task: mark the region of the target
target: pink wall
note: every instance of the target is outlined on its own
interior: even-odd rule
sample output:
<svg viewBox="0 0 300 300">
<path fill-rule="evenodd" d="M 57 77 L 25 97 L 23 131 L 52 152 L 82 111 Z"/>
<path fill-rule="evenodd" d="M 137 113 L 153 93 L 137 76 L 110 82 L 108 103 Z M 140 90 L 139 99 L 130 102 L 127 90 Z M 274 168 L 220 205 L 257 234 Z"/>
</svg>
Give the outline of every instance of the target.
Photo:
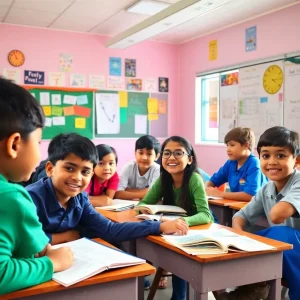
<svg viewBox="0 0 300 300">
<path fill-rule="evenodd" d="M 179 63 L 180 100 L 179 104 L 180 118 L 179 122 L 180 134 L 184 136 L 194 143 L 198 157 L 199 165 L 209 173 L 211 174 L 217 170 L 227 159 L 225 147 L 215 146 L 207 146 L 195 145 L 195 83 L 196 73 L 221 68 L 226 66 L 269 57 L 285 53 L 299 51 L 300 49 L 300 39 L 299 35 L 300 21 L 300 4 L 273 13 L 217 32 L 194 40 L 181 45 L 179 51 L 180 65 Z M 252 52 L 245 52 L 245 29 L 255 25 L 257 26 L 257 50 Z M 218 59 L 215 61 L 208 61 L 208 41 L 218 39 Z"/>
<path fill-rule="evenodd" d="M 4 67 L 11 68 L 6 58 L 11 49 L 19 49 L 23 51 L 26 57 L 25 62 L 21 69 L 41 71 L 49 72 L 52 71 L 59 71 L 59 53 L 72 53 L 74 62 L 72 72 L 76 73 L 93 74 L 102 74 L 108 76 L 109 64 L 109 57 L 114 56 L 124 58 L 133 58 L 137 60 L 137 78 L 157 77 L 169 77 L 169 134 L 173 134 L 176 130 L 175 124 L 178 119 L 178 96 L 179 92 L 178 81 L 178 50 L 179 46 L 170 44 L 153 42 L 145 42 L 124 50 L 108 49 L 103 46 L 104 42 L 107 38 L 103 36 L 51 30 L 17 26 L 0 24 L 0 38 L 1 42 L 0 51 L 0 73 Z M 127 161 L 134 158 L 134 147 L 135 139 L 95 139 L 93 143 L 106 143 L 116 148 L 120 157 L 119 168 Z M 41 146 L 43 158 L 47 156 L 46 152 L 48 145 L 48 141 L 44 141 Z M 124 63 L 122 73 L 124 75 Z M 47 75 L 45 82 L 48 83 Z"/>
</svg>

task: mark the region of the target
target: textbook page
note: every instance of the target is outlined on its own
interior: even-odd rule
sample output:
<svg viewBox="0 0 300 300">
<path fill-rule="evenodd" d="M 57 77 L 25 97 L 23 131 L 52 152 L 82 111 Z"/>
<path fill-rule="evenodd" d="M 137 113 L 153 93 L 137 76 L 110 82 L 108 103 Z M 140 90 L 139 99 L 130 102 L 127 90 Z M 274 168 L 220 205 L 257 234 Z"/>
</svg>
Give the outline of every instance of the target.
<svg viewBox="0 0 300 300">
<path fill-rule="evenodd" d="M 164 235 L 163 238 L 170 243 L 184 251 L 190 254 L 194 255 L 205 254 L 226 253 L 229 251 L 244 251 L 248 252 L 257 251 L 262 251 L 275 249 L 274 247 L 263 243 L 245 236 L 241 236 L 223 228 L 218 230 L 190 230 L 187 235 L 183 236 L 169 235 Z"/>
<path fill-rule="evenodd" d="M 119 211 L 132 208 L 137 205 L 138 201 L 127 200 L 117 199 L 113 199 L 112 201 L 112 205 L 108 206 L 102 206 L 96 207 L 99 209 L 113 211 Z"/>
<path fill-rule="evenodd" d="M 140 205 L 135 207 L 135 210 L 139 211 L 140 210 L 145 210 L 150 214 L 166 213 L 170 214 L 186 215 L 187 212 L 182 208 L 177 206 L 169 205 L 150 205 L 142 204 Z"/>
<path fill-rule="evenodd" d="M 117 249 L 114 249 L 88 239 L 83 238 L 78 240 L 53 246 L 53 248 L 58 248 L 64 246 L 72 247 L 71 248 L 74 254 L 74 264 L 69 269 L 59 272 L 53 274 L 53 280 L 65 286 L 69 286 L 111 268 L 121 267 L 135 265 L 145 263 L 145 260 L 127 254 Z"/>
<path fill-rule="evenodd" d="M 158 221 L 166 221 L 175 220 L 182 217 L 183 216 L 177 215 L 171 215 L 155 214 L 157 215 L 149 214 L 141 214 L 136 216 L 137 219 L 147 220 Z"/>
</svg>

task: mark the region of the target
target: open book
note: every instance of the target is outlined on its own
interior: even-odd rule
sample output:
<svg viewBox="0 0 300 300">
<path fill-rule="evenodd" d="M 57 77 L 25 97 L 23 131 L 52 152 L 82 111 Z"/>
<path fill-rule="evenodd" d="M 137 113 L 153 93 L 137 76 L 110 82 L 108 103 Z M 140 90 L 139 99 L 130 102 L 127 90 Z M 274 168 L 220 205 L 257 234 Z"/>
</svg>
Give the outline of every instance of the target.
<svg viewBox="0 0 300 300">
<path fill-rule="evenodd" d="M 151 205 L 141 204 L 143 205 L 139 205 L 134 208 L 136 211 L 140 211 L 142 210 L 147 212 L 148 213 L 153 215 L 161 213 L 166 214 L 171 214 L 183 216 L 186 216 L 187 212 L 182 208 L 177 206 L 167 205 Z"/>
<path fill-rule="evenodd" d="M 121 211 L 130 209 L 137 205 L 138 201 L 126 200 L 119 199 L 116 199 L 112 200 L 112 205 L 108 206 L 102 206 L 96 207 L 99 209 L 111 211 Z"/>
<path fill-rule="evenodd" d="M 226 253 L 230 251 L 241 252 L 252 252 L 259 251 L 274 250 L 275 247 L 268 245 L 245 236 L 243 236 L 222 228 L 217 230 L 216 229 L 206 230 L 190 230 L 186 236 L 166 235 L 162 236 L 165 240 L 189 254 L 196 255 L 209 254 L 213 254 Z"/>
<path fill-rule="evenodd" d="M 64 246 L 69 246 L 73 250 L 74 256 L 74 264 L 68 269 L 60 272 L 54 273 L 52 279 L 57 282 L 66 287 L 88 278 L 109 269 L 136 265 L 145 263 L 145 260 L 133 256 L 116 249 L 114 249 L 88 239 L 84 238 L 78 240 L 54 246 L 52 247 L 58 248 Z"/>
<path fill-rule="evenodd" d="M 141 214 L 136 216 L 137 220 L 138 219 L 146 220 L 159 221 L 175 220 L 183 216 L 177 215 L 166 215 L 158 214 L 154 215 L 150 214 Z"/>
</svg>

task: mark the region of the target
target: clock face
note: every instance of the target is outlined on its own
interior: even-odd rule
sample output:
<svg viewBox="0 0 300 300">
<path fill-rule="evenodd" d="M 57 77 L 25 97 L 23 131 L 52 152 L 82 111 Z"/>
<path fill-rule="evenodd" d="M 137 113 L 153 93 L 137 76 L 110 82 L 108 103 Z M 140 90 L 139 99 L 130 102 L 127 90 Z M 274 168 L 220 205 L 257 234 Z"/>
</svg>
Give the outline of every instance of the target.
<svg viewBox="0 0 300 300">
<path fill-rule="evenodd" d="M 280 89 L 283 83 L 283 72 L 281 68 L 277 65 L 271 65 L 271 66 L 267 68 L 263 76 L 263 86 L 266 92 L 270 94 L 274 94 L 278 92 Z"/>
<path fill-rule="evenodd" d="M 17 67 L 22 66 L 24 64 L 25 58 L 24 54 L 19 50 L 13 50 L 9 52 L 8 56 L 8 60 L 11 65 Z"/>
</svg>

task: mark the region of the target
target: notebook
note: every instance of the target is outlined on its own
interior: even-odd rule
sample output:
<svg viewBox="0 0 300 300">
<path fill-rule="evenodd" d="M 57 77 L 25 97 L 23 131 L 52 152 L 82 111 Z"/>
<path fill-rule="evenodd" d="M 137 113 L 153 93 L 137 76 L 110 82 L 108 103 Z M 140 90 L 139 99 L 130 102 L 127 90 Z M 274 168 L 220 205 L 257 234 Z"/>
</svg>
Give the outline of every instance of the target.
<svg viewBox="0 0 300 300">
<path fill-rule="evenodd" d="M 171 214 L 183 216 L 186 216 L 187 212 L 182 208 L 177 206 L 167 205 L 150 205 L 140 204 L 142 205 L 138 205 L 133 208 L 137 211 L 141 211 L 141 210 L 145 211 L 149 214 L 151 214 L 153 215 L 161 213 L 166 214 Z"/>
<path fill-rule="evenodd" d="M 275 250 L 276 248 L 245 236 L 239 235 L 226 229 L 217 229 L 201 230 L 190 230 L 187 235 L 183 236 L 169 235 L 163 235 L 164 239 L 171 244 L 179 248 L 187 253 L 192 255 L 213 254 L 228 253 L 229 251 L 240 252 L 250 252 L 271 250 Z"/>
<path fill-rule="evenodd" d="M 166 215 L 158 214 L 154 215 L 150 214 L 141 214 L 136 216 L 137 219 L 147 220 L 158 221 L 164 221 L 175 220 L 183 216 L 177 215 Z"/>
<path fill-rule="evenodd" d="M 109 211 L 121 211 L 131 209 L 138 204 L 138 201 L 126 200 L 119 199 L 116 199 L 112 200 L 112 205 L 106 206 L 102 206 L 96 208 Z"/>
<path fill-rule="evenodd" d="M 58 248 L 64 246 L 72 247 L 71 248 L 74 254 L 74 264 L 69 269 L 59 272 L 54 273 L 52 279 L 62 285 L 67 287 L 97 274 L 107 270 L 117 268 L 136 265 L 145 263 L 146 261 L 113 248 L 101 244 L 86 238 L 82 238 L 75 241 L 70 242 L 53 246 L 53 248 Z"/>
</svg>

